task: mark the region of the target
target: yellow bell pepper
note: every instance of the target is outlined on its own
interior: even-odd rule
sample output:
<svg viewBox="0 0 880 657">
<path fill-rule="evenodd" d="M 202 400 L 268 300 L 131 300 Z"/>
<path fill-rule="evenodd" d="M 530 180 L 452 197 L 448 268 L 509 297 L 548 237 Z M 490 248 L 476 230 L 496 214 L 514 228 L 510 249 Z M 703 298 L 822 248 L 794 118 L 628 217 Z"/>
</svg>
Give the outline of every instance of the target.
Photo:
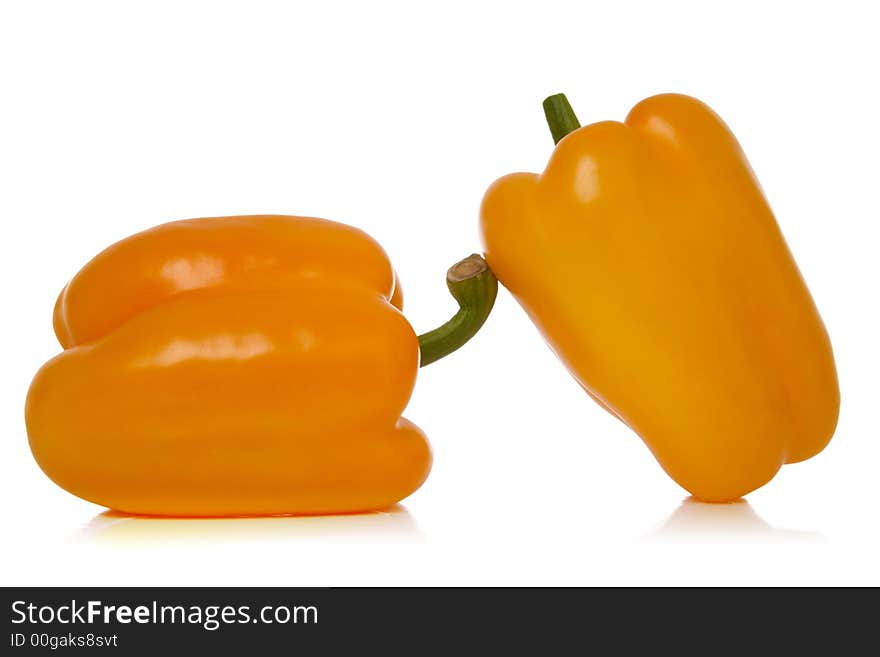
<svg viewBox="0 0 880 657">
<path fill-rule="evenodd" d="M 639 434 L 669 475 L 698 499 L 713 502 L 731 501 L 767 483 L 783 464 L 808 459 L 823 449 L 836 429 L 840 393 L 831 346 L 823 323 L 758 183 L 735 137 L 712 110 L 694 98 L 672 94 L 655 96 L 636 104 L 624 122 L 605 121 L 581 128 L 563 94 L 545 100 L 545 113 L 558 145 L 543 174 L 517 173 L 500 179 L 486 192 L 481 211 L 481 229 L 489 266 L 523 306 L 568 369 L 590 396 Z"/>
<path fill-rule="evenodd" d="M 418 337 L 403 315 L 399 282 L 384 251 L 372 238 L 354 227 L 321 219 L 272 215 L 195 219 L 164 224 L 122 240 L 95 256 L 63 289 L 55 306 L 54 327 L 64 351 L 44 365 L 33 379 L 26 402 L 26 422 L 32 453 L 45 473 L 61 487 L 85 499 L 124 512 L 156 515 L 205 516 L 338 513 L 385 508 L 414 492 L 428 476 L 432 457 L 427 439 L 418 427 L 401 416 L 414 387 L 418 368 L 451 353 L 471 338 L 485 321 L 495 299 L 496 281 L 478 255 L 464 259 L 449 270 L 446 283 L 461 309 L 448 323 Z"/>
</svg>

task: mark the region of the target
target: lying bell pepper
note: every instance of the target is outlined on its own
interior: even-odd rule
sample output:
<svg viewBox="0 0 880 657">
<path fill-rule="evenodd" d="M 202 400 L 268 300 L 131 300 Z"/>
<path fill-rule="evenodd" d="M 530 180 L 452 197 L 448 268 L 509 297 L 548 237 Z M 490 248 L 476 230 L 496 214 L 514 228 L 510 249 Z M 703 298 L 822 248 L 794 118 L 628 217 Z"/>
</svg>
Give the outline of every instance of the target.
<svg viewBox="0 0 880 657">
<path fill-rule="evenodd" d="M 461 306 L 455 317 L 438 329 L 418 337 L 402 314 L 401 287 L 384 251 L 371 237 L 352 227 L 321 219 L 279 216 L 245 216 L 171 222 L 125 239 L 97 255 L 63 289 L 55 306 L 54 327 L 64 351 L 37 372 L 26 401 L 27 428 L 33 455 L 46 474 L 65 490 L 92 502 L 129 513 L 192 516 L 333 513 L 363 511 L 390 506 L 415 491 L 428 475 L 432 459 L 422 430 L 401 416 L 414 387 L 417 369 L 457 349 L 476 333 L 492 308 L 497 286 L 481 257 L 473 255 L 452 267 L 447 276 L 449 289 Z"/>
<path fill-rule="evenodd" d="M 557 146 L 543 174 L 518 173 L 501 178 L 486 192 L 481 211 L 481 230 L 489 266 L 523 306 L 573 376 L 591 397 L 639 434 L 669 475 L 698 499 L 713 502 L 731 501 L 767 483 L 783 464 L 806 460 L 821 451 L 833 435 L 838 416 L 839 392 L 831 346 L 823 323 L 758 183 L 735 137 L 713 111 L 694 98 L 671 94 L 655 96 L 636 105 L 623 123 L 609 121 L 581 127 L 563 94 L 545 100 L 545 112 Z"/>
</svg>

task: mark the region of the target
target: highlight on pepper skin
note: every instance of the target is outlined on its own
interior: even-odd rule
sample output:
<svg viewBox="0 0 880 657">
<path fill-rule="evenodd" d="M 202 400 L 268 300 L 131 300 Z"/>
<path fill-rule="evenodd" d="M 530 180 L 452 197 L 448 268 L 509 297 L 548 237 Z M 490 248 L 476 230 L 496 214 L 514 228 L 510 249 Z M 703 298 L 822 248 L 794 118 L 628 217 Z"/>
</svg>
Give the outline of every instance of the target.
<svg viewBox="0 0 880 657">
<path fill-rule="evenodd" d="M 477 332 L 494 302 L 494 278 L 485 266 L 449 288 L 472 320 L 434 330 L 432 338 L 419 338 L 401 312 L 402 300 L 398 279 L 382 248 L 361 230 L 327 220 L 273 215 L 186 220 L 162 225 L 116 243 L 91 260 L 62 291 L 55 306 L 54 327 L 65 351 L 46 363 L 33 379 L 26 403 L 26 421 L 32 453 L 46 474 L 68 492 L 119 511 L 148 515 L 213 516 L 343 513 L 386 508 L 413 493 L 428 476 L 432 457 L 426 437 L 416 425 L 401 417 L 414 387 L 422 347 L 439 359 L 458 348 Z"/>
<path fill-rule="evenodd" d="M 734 135 L 714 112 L 698 100 L 678 94 L 662 94 L 636 104 L 624 122 L 606 121 L 582 127 L 563 94 L 545 100 L 545 113 L 557 146 L 543 174 L 516 173 L 497 180 L 484 195 L 480 221 L 486 259 L 498 278 L 524 308 L 575 379 L 593 399 L 639 434 L 667 473 L 698 500 L 713 502 L 732 501 L 769 482 L 782 465 L 814 457 L 830 440 L 837 424 L 840 396 L 831 344 L 820 316 L 759 185 Z"/>
</svg>

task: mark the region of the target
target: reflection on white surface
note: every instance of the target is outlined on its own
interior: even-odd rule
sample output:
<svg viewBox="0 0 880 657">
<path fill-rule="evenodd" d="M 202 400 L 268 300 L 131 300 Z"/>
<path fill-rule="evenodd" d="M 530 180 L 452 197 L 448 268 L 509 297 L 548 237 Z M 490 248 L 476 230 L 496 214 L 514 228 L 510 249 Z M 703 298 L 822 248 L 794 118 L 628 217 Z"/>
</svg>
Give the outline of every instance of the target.
<svg viewBox="0 0 880 657">
<path fill-rule="evenodd" d="M 75 540 L 81 542 L 115 544 L 189 544 L 202 542 L 219 543 L 287 542 L 336 543 L 392 543 L 421 542 L 423 537 L 410 513 L 400 504 L 385 510 L 359 514 L 312 516 L 288 516 L 221 518 L 180 518 L 137 516 L 108 511 L 98 514 L 75 535 Z"/>
<path fill-rule="evenodd" d="M 697 543 L 750 543 L 795 542 L 822 542 L 824 538 L 821 533 L 813 531 L 775 528 L 762 519 L 754 510 L 748 502 L 742 499 L 731 503 L 721 504 L 707 504 L 688 496 L 666 520 L 663 524 L 646 538 L 651 541 Z"/>
</svg>

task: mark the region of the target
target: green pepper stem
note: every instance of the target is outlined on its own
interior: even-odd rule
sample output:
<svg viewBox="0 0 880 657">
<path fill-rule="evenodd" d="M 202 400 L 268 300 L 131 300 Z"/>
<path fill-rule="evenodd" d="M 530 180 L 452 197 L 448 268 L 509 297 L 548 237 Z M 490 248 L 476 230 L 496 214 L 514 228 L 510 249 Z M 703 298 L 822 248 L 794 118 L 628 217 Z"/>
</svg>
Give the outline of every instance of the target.
<svg viewBox="0 0 880 657">
<path fill-rule="evenodd" d="M 569 102 L 564 94 L 560 93 L 547 97 L 543 102 L 543 107 L 546 119 L 556 145 L 567 135 L 580 127 L 580 124 Z"/>
<path fill-rule="evenodd" d="M 418 336 L 421 355 L 420 366 L 425 366 L 448 355 L 461 347 L 477 333 L 486 320 L 493 306 L 497 293 L 497 280 L 484 259 L 479 254 L 473 254 L 453 265 L 448 271 L 446 277 L 448 289 L 460 306 L 458 312 L 448 321 L 440 327 Z"/>
</svg>

